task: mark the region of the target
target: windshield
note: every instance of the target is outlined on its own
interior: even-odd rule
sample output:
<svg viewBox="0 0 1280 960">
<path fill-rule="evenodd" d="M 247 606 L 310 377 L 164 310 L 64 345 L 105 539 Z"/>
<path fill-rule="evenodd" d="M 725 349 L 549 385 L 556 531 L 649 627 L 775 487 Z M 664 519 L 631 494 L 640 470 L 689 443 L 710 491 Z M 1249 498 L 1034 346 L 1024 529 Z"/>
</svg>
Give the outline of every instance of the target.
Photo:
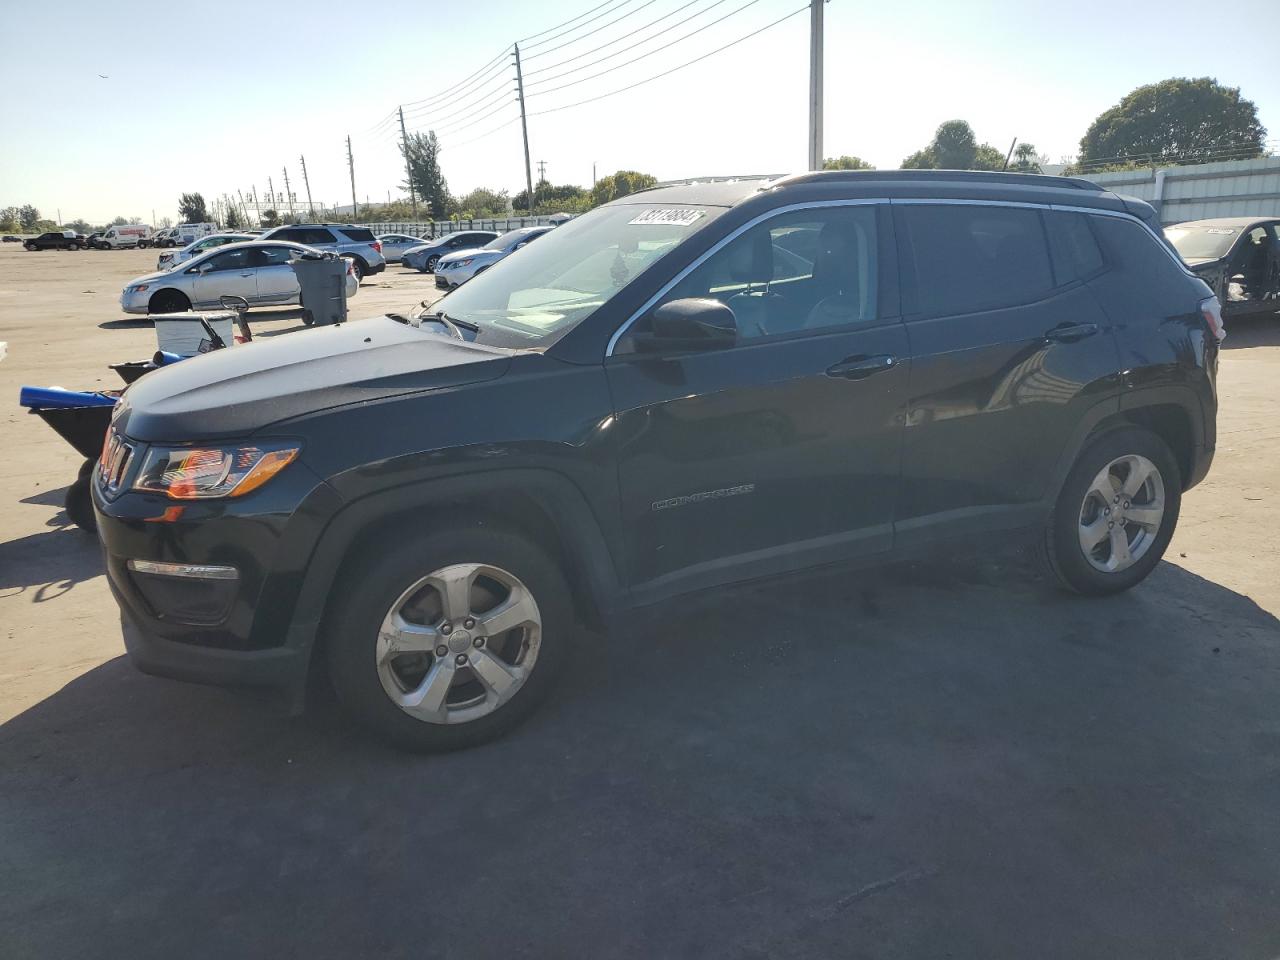
<svg viewBox="0 0 1280 960">
<path fill-rule="evenodd" d="M 504 250 L 518 242 L 522 239 L 525 234 L 524 228 L 520 228 L 501 235 L 485 244 L 483 249 L 496 250 Z"/>
<path fill-rule="evenodd" d="M 547 346 L 598 309 L 667 252 L 724 211 L 717 207 L 678 207 L 668 204 L 627 204 L 599 208 L 554 229 L 456 289 L 431 308 L 443 311 L 453 320 L 479 327 L 477 341 L 500 346 Z"/>
<path fill-rule="evenodd" d="M 1183 225 L 1165 228 L 1165 236 L 1184 260 L 1195 260 L 1216 259 L 1225 255 L 1240 232 L 1236 227 L 1224 225 L 1207 224 L 1196 226 Z"/>
</svg>

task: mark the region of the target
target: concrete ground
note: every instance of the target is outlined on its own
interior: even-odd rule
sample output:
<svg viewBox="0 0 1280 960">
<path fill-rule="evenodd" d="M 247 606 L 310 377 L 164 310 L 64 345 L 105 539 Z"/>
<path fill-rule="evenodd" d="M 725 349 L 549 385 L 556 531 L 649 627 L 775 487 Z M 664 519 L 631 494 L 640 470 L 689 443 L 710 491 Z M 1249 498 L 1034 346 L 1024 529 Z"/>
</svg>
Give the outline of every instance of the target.
<svg viewBox="0 0 1280 960">
<path fill-rule="evenodd" d="M 107 361 L 145 357 L 155 345 L 149 325 L 120 321 L 115 301 L 122 283 L 155 262 L 148 252 L 40 253 L 0 248 L 0 338 L 10 344 L 0 379 L 0 855 L 0 956 L 9 957 L 641 957 L 1266 958 L 1280 954 L 1280 512 L 1278 507 L 1280 318 L 1233 327 L 1222 360 L 1219 452 L 1211 478 L 1188 495 L 1167 561 L 1135 592 L 1102 601 L 1066 597 L 1039 581 L 1018 558 L 980 563 L 956 559 L 711 593 L 633 618 L 610 637 L 589 639 L 553 702 L 518 734 L 482 749 L 441 757 L 404 757 L 359 738 L 329 711 L 285 720 L 231 693 L 144 677 L 128 666 L 94 542 L 67 525 L 60 501 L 79 459 L 48 427 L 16 407 L 18 385 L 113 386 Z M 430 279 L 395 268 L 363 285 L 354 313 L 404 308 L 431 291 Z M 298 322 L 278 312 L 253 324 L 263 334 Z"/>
</svg>

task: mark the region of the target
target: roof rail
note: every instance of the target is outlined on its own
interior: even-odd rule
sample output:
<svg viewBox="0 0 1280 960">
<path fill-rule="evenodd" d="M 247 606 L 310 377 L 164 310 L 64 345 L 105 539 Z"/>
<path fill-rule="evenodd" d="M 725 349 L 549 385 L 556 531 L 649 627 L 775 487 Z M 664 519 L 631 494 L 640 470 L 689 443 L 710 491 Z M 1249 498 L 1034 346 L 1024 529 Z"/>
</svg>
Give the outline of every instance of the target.
<svg viewBox="0 0 1280 960">
<path fill-rule="evenodd" d="M 1090 181 L 1079 178 L 1001 171 L 975 171 L 919 169 L 881 171 L 871 170 L 840 170 L 814 171 L 788 176 L 767 184 L 770 188 L 778 186 L 833 180 L 901 181 L 938 180 L 1033 185 L 1049 187 L 1064 187 L 1105 193 L 1105 188 Z"/>
<path fill-rule="evenodd" d="M 786 175 L 775 174 L 749 174 L 691 177 L 657 182 L 653 186 L 634 192 L 640 193 L 669 187 L 705 183 L 747 181 L 752 180 L 775 180 Z"/>
</svg>

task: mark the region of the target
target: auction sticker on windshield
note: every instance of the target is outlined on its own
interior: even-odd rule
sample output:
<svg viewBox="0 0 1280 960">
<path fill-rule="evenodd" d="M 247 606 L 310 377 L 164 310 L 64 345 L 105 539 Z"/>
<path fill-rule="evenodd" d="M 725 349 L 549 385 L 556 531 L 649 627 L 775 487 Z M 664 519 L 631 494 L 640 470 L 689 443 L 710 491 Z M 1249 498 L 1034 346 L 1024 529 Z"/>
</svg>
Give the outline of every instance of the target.
<svg viewBox="0 0 1280 960">
<path fill-rule="evenodd" d="M 631 220 L 628 224 L 648 224 L 690 226 L 705 214 L 705 210 L 695 209 L 680 209 L 664 208 L 647 210 Z"/>
</svg>

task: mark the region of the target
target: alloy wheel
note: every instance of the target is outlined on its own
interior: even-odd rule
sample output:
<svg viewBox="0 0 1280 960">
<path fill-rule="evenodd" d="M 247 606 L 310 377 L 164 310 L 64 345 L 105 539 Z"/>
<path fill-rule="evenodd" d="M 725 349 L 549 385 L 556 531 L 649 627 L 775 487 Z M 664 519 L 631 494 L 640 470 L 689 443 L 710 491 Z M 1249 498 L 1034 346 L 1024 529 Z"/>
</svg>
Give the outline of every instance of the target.
<svg viewBox="0 0 1280 960">
<path fill-rule="evenodd" d="M 1159 534 L 1165 513 L 1165 492 L 1162 474 L 1152 461 L 1140 455 L 1126 455 L 1114 459 L 1097 474 L 1085 495 L 1079 515 L 1078 533 L 1081 549 L 1092 567 L 1106 573 L 1116 573 L 1130 568 L 1146 554 Z"/>
<path fill-rule="evenodd" d="M 493 713 L 511 699 L 527 681 L 535 665 L 541 641 L 542 620 L 534 595 L 515 575 L 493 565 L 466 563 L 443 567 L 418 580 L 400 595 L 383 619 L 376 643 L 376 666 L 384 692 L 402 710 L 420 721 L 436 724 L 463 724 Z"/>
</svg>

